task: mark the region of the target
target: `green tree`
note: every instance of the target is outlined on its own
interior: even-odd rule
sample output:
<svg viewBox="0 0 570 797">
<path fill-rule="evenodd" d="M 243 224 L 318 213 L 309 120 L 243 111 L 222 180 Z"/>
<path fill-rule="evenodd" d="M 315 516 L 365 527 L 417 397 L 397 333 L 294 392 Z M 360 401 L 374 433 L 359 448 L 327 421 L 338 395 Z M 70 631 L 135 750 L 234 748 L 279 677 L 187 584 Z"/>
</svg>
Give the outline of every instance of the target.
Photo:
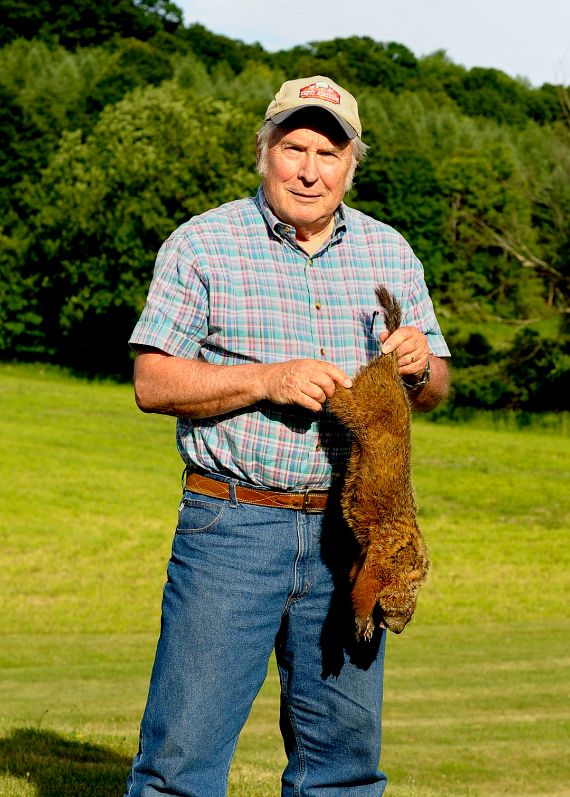
<svg viewBox="0 0 570 797">
<path fill-rule="evenodd" d="M 116 344 L 127 336 L 142 305 L 156 249 L 168 232 L 190 215 L 255 189 L 253 134 L 271 97 L 283 79 L 303 74 L 327 73 L 357 94 L 370 155 L 359 171 L 349 202 L 401 230 L 422 260 L 441 318 L 460 327 L 461 335 L 450 338 L 458 354 L 456 401 L 462 404 L 493 407 L 554 406 L 536 386 L 540 379 L 557 391 L 567 362 L 570 274 L 570 105 L 562 88 L 546 85 L 537 90 L 496 70 L 464 69 L 439 52 L 418 59 L 404 46 L 358 36 L 313 43 L 278 53 L 214 34 L 199 26 L 183 27 L 178 8 L 163 0 L 153 2 L 81 3 L 66 7 L 49 1 L 0 0 L 3 16 L 0 62 L 0 342 L 3 357 L 52 357 L 89 372 L 122 373 L 129 367 L 125 348 Z M 480 324 L 498 319 L 504 330 L 521 321 L 541 337 L 517 337 L 517 346 L 527 352 L 538 351 L 536 375 L 496 331 L 478 338 Z M 533 387 L 524 396 L 524 374 L 530 369 Z"/>
<path fill-rule="evenodd" d="M 72 3 L 63 3 L 52 0 L 2 0 L 0 7 L 2 22 L 0 29 L 0 46 L 21 37 L 28 39 L 36 38 L 58 42 L 69 48 L 101 44 L 116 36 L 131 37 L 147 40 L 160 31 L 174 32 L 182 22 L 182 12 L 174 3 L 158 0 L 154 2 L 137 2 L 133 0 L 76 0 Z"/>
<path fill-rule="evenodd" d="M 409 84 L 416 74 L 417 60 L 411 51 L 403 45 L 392 42 L 384 43 L 376 41 L 369 37 L 351 37 L 323 41 L 316 41 L 284 51 L 278 52 L 270 57 L 270 62 L 278 66 L 292 77 L 314 74 L 325 74 L 345 86 L 376 86 L 395 91 L 402 89 Z M 291 75 L 292 64 L 295 69 L 295 75 Z"/>
<path fill-rule="evenodd" d="M 181 28 L 178 32 L 178 38 L 185 46 L 190 48 L 197 58 L 204 63 L 208 70 L 212 69 L 224 60 L 234 74 L 241 72 L 249 60 L 258 60 L 263 61 L 265 57 L 265 52 L 259 44 L 248 45 L 240 41 L 210 32 L 203 25 L 193 24 L 186 28 Z"/>
<path fill-rule="evenodd" d="M 254 130 L 257 119 L 224 102 L 207 98 L 191 104 L 174 84 L 134 92 L 118 104 L 105 110 L 92 133 L 84 141 L 79 131 L 64 133 L 59 149 L 55 152 L 30 204 L 34 219 L 34 244 L 28 249 L 26 279 L 40 284 L 38 295 L 43 309 L 42 331 L 58 350 L 58 360 L 90 373 L 127 374 L 130 368 L 126 341 L 144 301 L 156 252 L 163 239 L 182 221 L 215 205 L 255 191 L 258 179 L 254 172 Z"/>
</svg>

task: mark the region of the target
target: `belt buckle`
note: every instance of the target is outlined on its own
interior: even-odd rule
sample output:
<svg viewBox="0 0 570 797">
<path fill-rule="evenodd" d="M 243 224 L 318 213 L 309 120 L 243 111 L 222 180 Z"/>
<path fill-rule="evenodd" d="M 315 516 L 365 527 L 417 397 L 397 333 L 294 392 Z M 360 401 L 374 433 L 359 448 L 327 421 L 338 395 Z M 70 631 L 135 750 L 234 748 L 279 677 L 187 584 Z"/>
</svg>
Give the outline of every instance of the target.
<svg viewBox="0 0 570 797">
<path fill-rule="evenodd" d="M 312 508 L 308 505 L 309 495 L 313 493 L 321 492 L 316 490 L 306 489 L 303 494 L 303 502 L 302 506 L 301 511 L 306 514 L 318 514 L 322 513 L 322 509 L 318 508 Z"/>
</svg>

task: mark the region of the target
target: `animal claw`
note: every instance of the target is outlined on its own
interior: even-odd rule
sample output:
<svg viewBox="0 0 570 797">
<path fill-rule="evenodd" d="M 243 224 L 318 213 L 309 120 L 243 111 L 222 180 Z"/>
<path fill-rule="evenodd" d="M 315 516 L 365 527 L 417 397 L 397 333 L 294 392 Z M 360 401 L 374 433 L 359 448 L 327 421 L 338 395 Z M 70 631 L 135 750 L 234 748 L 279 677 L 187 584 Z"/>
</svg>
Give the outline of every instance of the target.
<svg viewBox="0 0 570 797">
<path fill-rule="evenodd" d="M 374 625 L 371 617 L 369 616 L 365 618 L 357 617 L 355 621 L 356 625 L 356 635 L 357 639 L 363 640 L 369 642 L 373 635 L 374 629 Z"/>
</svg>

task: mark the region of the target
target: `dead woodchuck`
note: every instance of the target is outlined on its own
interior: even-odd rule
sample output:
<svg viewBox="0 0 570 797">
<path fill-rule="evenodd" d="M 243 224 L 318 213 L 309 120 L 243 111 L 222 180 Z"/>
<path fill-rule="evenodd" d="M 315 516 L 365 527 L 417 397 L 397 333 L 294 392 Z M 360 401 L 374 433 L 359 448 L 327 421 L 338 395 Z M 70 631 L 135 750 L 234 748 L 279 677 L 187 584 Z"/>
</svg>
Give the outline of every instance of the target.
<svg viewBox="0 0 570 797">
<path fill-rule="evenodd" d="M 334 415 L 354 434 L 341 500 L 343 513 L 360 546 L 360 556 L 351 569 L 352 600 L 355 613 L 357 639 L 371 640 L 374 629 L 373 613 L 377 603 L 380 608 L 379 620 L 395 633 L 401 633 L 414 614 L 418 592 L 428 573 L 429 565 L 425 544 L 416 520 L 416 509 L 410 470 L 411 440 L 411 409 L 406 389 L 399 374 L 396 352 L 374 358 L 359 372 L 349 390 L 338 386 L 329 403 Z M 376 295 L 383 312 L 387 330 L 392 333 L 400 326 L 401 308 L 385 287 L 377 286 Z"/>
</svg>

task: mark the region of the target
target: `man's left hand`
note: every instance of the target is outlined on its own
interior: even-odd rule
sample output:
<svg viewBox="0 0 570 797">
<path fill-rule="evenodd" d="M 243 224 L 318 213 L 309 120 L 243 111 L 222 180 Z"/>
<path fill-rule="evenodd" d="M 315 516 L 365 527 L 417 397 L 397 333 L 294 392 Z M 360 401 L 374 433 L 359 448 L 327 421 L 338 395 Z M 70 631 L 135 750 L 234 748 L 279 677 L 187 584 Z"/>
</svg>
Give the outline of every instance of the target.
<svg viewBox="0 0 570 797">
<path fill-rule="evenodd" d="M 382 344 L 382 353 L 387 354 L 395 350 L 398 358 L 399 371 L 402 376 L 420 376 L 425 370 L 430 352 L 426 336 L 416 328 L 408 326 L 398 328 L 391 336 L 388 332 L 381 333 L 380 338 Z"/>
</svg>

